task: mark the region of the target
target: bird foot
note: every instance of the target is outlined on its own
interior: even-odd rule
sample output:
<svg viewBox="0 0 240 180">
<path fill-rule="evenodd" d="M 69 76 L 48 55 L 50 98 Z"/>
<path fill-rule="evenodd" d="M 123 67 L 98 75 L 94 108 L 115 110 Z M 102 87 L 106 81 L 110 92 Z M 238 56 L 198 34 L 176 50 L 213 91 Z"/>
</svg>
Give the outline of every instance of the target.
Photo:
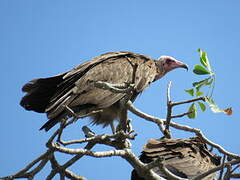
<svg viewBox="0 0 240 180">
<path fill-rule="evenodd" d="M 118 124 L 116 128 L 116 132 L 120 131 L 124 129 L 126 129 L 126 132 L 130 134 L 135 131 L 133 129 L 131 123 L 132 120 L 130 119 L 129 118 L 126 122 L 126 128 L 123 128 L 121 123 Z"/>
</svg>

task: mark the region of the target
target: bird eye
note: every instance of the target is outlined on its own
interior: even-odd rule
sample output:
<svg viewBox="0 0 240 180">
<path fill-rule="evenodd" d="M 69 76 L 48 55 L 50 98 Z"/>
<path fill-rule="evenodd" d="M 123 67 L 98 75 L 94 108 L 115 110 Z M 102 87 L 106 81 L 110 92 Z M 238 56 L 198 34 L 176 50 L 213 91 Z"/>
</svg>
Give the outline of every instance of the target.
<svg viewBox="0 0 240 180">
<path fill-rule="evenodd" d="M 166 59 L 165 63 L 166 61 L 166 65 L 167 63 L 168 65 L 172 63 L 172 60 L 170 59 Z"/>
</svg>

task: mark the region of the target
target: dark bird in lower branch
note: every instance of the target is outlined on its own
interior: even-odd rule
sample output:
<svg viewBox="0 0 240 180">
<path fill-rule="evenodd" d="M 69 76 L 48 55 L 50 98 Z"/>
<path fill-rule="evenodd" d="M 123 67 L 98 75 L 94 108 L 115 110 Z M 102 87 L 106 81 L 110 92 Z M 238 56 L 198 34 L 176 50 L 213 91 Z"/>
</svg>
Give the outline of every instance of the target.
<svg viewBox="0 0 240 180">
<path fill-rule="evenodd" d="M 170 56 L 161 56 L 158 61 L 146 56 L 130 52 L 111 52 L 96 57 L 91 60 L 84 63 L 67 72 L 48 78 L 41 78 L 32 80 L 23 86 L 22 91 L 26 93 L 19 104 L 27 110 L 31 110 L 40 113 L 46 113 L 49 120 L 40 128 L 47 131 L 60 121 L 71 116 L 66 108 L 67 107 L 76 113 L 84 115 L 90 113 L 91 111 L 102 110 L 102 111 L 91 116 L 93 123 L 106 126 L 112 123 L 115 119 L 119 119 L 119 101 L 125 97 L 128 93 L 115 93 L 109 90 L 95 87 L 94 82 L 100 81 L 115 84 L 134 84 L 134 91 L 131 99 L 132 101 L 151 83 L 159 79 L 172 70 L 178 68 L 183 68 L 187 69 L 188 66 Z"/>
<path fill-rule="evenodd" d="M 149 163 L 152 162 L 160 157 L 164 159 L 162 162 L 169 172 L 170 171 L 173 175 L 180 177 L 181 178 L 191 179 L 197 176 L 219 165 L 221 158 L 215 155 L 208 150 L 206 144 L 201 141 L 197 136 L 192 138 L 186 139 L 150 139 L 147 143 L 143 148 L 143 151 L 140 157 L 140 160 L 145 163 Z M 146 180 L 138 174 L 136 170 L 132 170 L 131 180 Z M 154 167 L 153 170 L 155 172 L 160 176 L 166 179 L 168 179 L 165 173 L 158 167 Z M 216 180 L 216 173 L 213 173 L 202 179 L 205 180 Z"/>
</svg>

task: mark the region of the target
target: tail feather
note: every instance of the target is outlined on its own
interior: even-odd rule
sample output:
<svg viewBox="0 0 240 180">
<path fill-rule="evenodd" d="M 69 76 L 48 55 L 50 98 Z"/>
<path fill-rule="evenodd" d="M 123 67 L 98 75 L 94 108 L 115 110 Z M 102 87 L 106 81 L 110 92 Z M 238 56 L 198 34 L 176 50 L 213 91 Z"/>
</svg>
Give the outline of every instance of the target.
<svg viewBox="0 0 240 180">
<path fill-rule="evenodd" d="M 57 116 L 53 118 L 48 120 L 39 130 L 43 130 L 44 129 L 46 131 L 48 131 L 54 126 L 62 120 L 67 117 L 67 113 L 65 112 L 63 112 Z"/>
<path fill-rule="evenodd" d="M 48 105 L 50 100 L 57 90 L 59 84 L 63 81 L 63 76 L 66 74 L 62 74 L 57 76 L 46 78 L 35 79 L 29 82 L 23 86 L 22 91 L 27 93 L 21 100 L 20 105 L 26 109 L 27 110 L 32 110 L 40 113 L 44 113 L 46 108 Z"/>
<path fill-rule="evenodd" d="M 50 129 L 58 123 L 67 118 L 72 117 L 72 115 L 68 113 L 68 112 L 64 110 L 55 117 L 48 120 L 39 130 L 43 130 L 44 129 L 46 131 L 50 130 Z M 81 105 L 73 107 L 72 108 L 73 111 L 78 113 L 79 117 L 81 115 L 89 114 L 88 113 L 96 106 L 92 104 L 85 104 Z"/>
</svg>

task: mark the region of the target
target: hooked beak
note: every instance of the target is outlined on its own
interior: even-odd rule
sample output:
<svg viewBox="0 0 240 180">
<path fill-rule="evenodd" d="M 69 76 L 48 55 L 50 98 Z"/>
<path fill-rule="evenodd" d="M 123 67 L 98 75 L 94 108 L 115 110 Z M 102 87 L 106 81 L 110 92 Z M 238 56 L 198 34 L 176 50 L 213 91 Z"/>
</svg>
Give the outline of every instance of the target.
<svg viewBox="0 0 240 180">
<path fill-rule="evenodd" d="M 186 69 L 188 72 L 188 66 L 185 64 L 184 64 L 180 67 Z"/>
<path fill-rule="evenodd" d="M 188 72 L 188 66 L 180 61 L 176 61 L 176 66 L 179 68 L 183 68 L 187 70 Z"/>
</svg>

